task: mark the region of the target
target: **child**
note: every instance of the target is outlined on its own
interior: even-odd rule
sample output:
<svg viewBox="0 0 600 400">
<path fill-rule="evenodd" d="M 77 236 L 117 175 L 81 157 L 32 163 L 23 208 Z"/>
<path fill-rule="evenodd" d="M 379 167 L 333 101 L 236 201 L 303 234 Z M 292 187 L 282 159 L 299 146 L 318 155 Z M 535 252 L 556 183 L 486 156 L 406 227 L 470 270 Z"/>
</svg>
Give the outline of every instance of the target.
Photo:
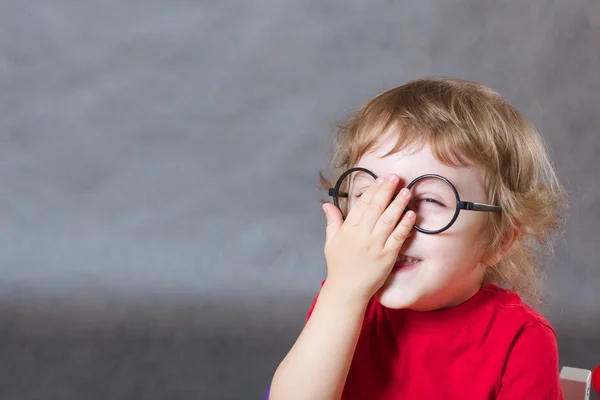
<svg viewBox="0 0 600 400">
<path fill-rule="evenodd" d="M 323 204 L 327 222 L 324 250 L 328 273 L 299 338 L 277 369 L 270 388 L 270 400 L 313 399 L 561 399 L 556 334 L 544 318 L 520 299 L 539 301 L 541 269 L 537 257 L 539 244 L 548 243 L 553 233 L 558 232 L 567 200 L 540 137 L 520 114 L 497 93 L 478 83 L 455 79 L 425 79 L 413 81 L 379 95 L 350 118 L 337 137 L 335 152 L 337 182 L 320 177 L 335 202 Z"/>
</svg>

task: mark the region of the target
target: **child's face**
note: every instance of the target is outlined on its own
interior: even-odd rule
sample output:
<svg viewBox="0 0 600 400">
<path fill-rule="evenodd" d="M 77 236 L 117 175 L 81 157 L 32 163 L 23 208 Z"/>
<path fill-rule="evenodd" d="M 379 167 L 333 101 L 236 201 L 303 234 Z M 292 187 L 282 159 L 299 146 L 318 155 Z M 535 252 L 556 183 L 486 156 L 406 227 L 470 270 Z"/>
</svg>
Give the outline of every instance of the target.
<svg viewBox="0 0 600 400">
<path fill-rule="evenodd" d="M 376 296 L 380 303 L 389 308 L 408 308 L 416 310 L 431 310 L 458 305 L 469 298 L 479 290 L 485 269 L 482 258 L 482 235 L 486 217 L 485 213 L 468 211 L 461 211 L 456 221 L 447 231 L 433 235 L 424 234 L 413 230 L 411 235 L 404 244 L 399 254 L 421 259 L 416 265 L 401 268 L 392 272 Z M 400 177 L 400 187 L 404 187 L 412 180 L 421 175 L 431 173 L 442 175 L 454 184 L 462 200 L 483 203 L 488 201 L 484 191 L 482 170 L 477 167 L 454 167 L 443 164 L 435 159 L 428 145 L 413 154 L 401 152 L 382 157 L 394 146 L 395 140 L 390 139 L 381 142 L 381 146 L 372 152 L 363 155 L 356 166 L 369 169 L 378 176 L 385 177 L 393 172 Z"/>
</svg>

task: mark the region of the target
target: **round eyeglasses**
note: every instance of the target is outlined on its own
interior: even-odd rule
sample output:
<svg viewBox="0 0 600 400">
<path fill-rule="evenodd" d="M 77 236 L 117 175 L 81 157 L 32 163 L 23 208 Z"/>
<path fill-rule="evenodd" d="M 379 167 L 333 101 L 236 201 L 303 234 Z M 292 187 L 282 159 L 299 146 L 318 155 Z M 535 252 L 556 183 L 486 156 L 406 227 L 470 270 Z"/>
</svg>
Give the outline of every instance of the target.
<svg viewBox="0 0 600 400">
<path fill-rule="evenodd" d="M 489 212 L 498 212 L 502 210 L 500 206 L 464 201 L 460 199 L 457 189 L 449 180 L 442 176 L 435 174 L 426 174 L 416 178 L 407 185 L 412 194 L 411 199 L 406 209 L 414 211 L 416 215 L 416 219 L 414 227 L 417 231 L 427 234 L 435 234 L 443 232 L 450 228 L 457 218 L 461 210 Z M 329 188 L 329 196 L 333 197 L 333 202 L 341 210 L 344 220 L 349 213 L 352 207 L 360 197 L 374 182 L 377 177 L 374 173 L 367 169 L 359 167 L 355 167 L 348 170 L 341 175 L 334 188 Z M 393 195 L 392 200 L 397 196 Z"/>
</svg>

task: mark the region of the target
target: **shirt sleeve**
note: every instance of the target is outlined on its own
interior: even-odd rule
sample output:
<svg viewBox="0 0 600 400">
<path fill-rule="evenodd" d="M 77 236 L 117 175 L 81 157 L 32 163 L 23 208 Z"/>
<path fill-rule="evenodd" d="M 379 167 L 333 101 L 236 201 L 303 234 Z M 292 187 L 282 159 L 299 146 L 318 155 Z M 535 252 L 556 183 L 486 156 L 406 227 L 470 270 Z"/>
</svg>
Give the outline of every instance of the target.
<svg viewBox="0 0 600 400">
<path fill-rule="evenodd" d="M 558 348 L 555 333 L 548 325 L 541 323 L 526 327 L 516 339 L 508 357 L 502 379 L 501 386 L 497 399 L 499 400 L 518 399 L 563 400 L 560 384 L 558 357 Z"/>
</svg>

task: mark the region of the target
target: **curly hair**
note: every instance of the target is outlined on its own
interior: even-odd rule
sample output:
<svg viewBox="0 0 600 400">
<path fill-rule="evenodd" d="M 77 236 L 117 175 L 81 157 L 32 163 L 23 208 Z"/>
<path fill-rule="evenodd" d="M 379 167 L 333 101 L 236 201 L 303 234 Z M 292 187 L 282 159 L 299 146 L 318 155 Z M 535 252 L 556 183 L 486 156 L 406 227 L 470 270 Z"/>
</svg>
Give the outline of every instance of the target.
<svg viewBox="0 0 600 400">
<path fill-rule="evenodd" d="M 501 213 L 487 213 L 484 248 L 494 252 L 501 248 L 505 232 L 512 230 L 521 233 L 508 252 L 497 263 L 486 268 L 484 282 L 507 286 L 533 304 L 542 301 L 542 284 L 544 273 L 542 258 L 545 249 L 553 253 L 553 241 L 563 228 L 565 211 L 568 207 L 567 194 L 558 179 L 547 149 L 540 135 L 526 119 L 498 93 L 479 83 L 465 80 L 446 78 L 428 78 L 411 81 L 378 95 L 340 125 L 335 137 L 332 161 L 332 176 L 339 176 L 343 171 L 355 166 L 364 154 L 374 149 L 387 132 L 395 132 L 398 141 L 388 155 L 415 146 L 429 145 L 437 161 L 453 166 L 481 165 L 485 172 L 484 186 L 491 204 L 501 204 Z M 320 171 L 321 187 L 326 190 L 334 186 L 334 181 Z"/>
</svg>

